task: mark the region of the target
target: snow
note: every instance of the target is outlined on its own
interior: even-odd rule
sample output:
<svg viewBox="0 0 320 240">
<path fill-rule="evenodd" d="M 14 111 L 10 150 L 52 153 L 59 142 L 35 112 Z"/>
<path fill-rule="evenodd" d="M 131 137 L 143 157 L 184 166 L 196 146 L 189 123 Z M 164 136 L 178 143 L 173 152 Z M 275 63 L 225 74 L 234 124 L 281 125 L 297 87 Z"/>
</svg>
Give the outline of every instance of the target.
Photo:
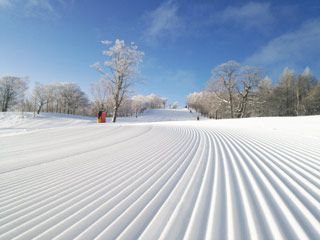
<svg viewBox="0 0 320 240">
<path fill-rule="evenodd" d="M 195 121 L 197 115 L 186 110 L 152 110 L 140 117 L 119 119 L 119 123 L 96 124 L 94 118 L 75 117 L 47 114 L 35 118 L 30 114 L 7 113 L 0 115 L 0 239 L 190 239 L 320 239 L 320 116 L 275 118 L 260 118 Z"/>
<path fill-rule="evenodd" d="M 189 113 L 189 110 L 185 109 L 151 109 L 147 110 L 137 118 L 134 117 L 120 118 L 118 120 L 119 123 L 134 123 L 132 122 L 138 123 L 153 122 L 174 121 L 196 120 L 197 116 L 198 115 L 194 112 Z"/>
<path fill-rule="evenodd" d="M 43 129 L 62 127 L 70 126 L 74 126 L 87 124 L 91 124 L 96 122 L 95 118 L 91 117 L 77 116 L 73 115 L 62 114 L 42 113 L 34 118 L 34 114 L 29 112 L 25 113 L 7 112 L 0 112 L 0 136 L 14 135 L 28 132 Z"/>
<path fill-rule="evenodd" d="M 96 123 L 96 117 L 88 117 L 64 114 L 41 113 L 40 115 L 35 114 L 29 112 L 23 113 L 9 112 L 1 113 L 0 111 L 0 136 L 4 136 L 20 134 L 32 131 L 43 129 L 72 126 L 87 125 Z M 140 123 L 152 122 L 173 121 L 179 121 L 194 120 L 198 116 L 194 112 L 190 113 L 188 109 L 150 109 L 139 115 L 138 118 L 134 117 L 122 117 L 117 118 L 117 124 Z M 110 125 L 112 119 L 108 117 L 107 121 Z"/>
</svg>

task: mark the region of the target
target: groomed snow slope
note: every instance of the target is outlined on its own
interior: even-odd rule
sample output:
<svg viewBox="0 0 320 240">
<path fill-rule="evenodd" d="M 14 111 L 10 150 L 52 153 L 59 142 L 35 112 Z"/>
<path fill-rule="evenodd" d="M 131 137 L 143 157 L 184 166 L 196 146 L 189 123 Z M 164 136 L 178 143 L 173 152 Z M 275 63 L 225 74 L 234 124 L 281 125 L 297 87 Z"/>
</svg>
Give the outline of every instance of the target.
<svg viewBox="0 0 320 240">
<path fill-rule="evenodd" d="M 185 239 L 320 239 L 320 116 L 289 118 L 259 118 L 237 120 L 187 121 L 138 124 L 113 124 L 100 125 L 83 123 L 78 125 L 30 131 L 23 134 L 0 137 L 0 239 Z M 53 118 L 51 126 L 55 124 Z"/>
<path fill-rule="evenodd" d="M 0 112 L 0 135 L 4 136 L 20 134 L 41 129 L 55 128 L 59 127 L 74 126 L 92 124 L 96 124 L 96 117 L 86 117 L 73 115 L 63 114 L 42 113 L 34 117 L 34 113 L 27 112 L 23 113 L 9 112 Z M 198 116 L 197 114 L 186 109 L 151 109 L 144 112 L 145 113 L 139 114 L 139 118 L 131 117 L 122 117 L 117 118 L 117 123 L 127 124 L 130 123 L 144 123 L 170 121 L 178 121 L 195 120 Z M 111 118 L 108 118 L 106 122 L 111 123 Z"/>
</svg>

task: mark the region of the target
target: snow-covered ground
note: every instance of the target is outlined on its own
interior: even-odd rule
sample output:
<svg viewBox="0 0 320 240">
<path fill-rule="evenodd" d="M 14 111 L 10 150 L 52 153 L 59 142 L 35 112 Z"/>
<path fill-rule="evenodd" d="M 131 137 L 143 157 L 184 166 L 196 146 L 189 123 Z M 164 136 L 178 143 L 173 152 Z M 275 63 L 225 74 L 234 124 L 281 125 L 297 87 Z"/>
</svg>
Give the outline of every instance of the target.
<svg viewBox="0 0 320 240">
<path fill-rule="evenodd" d="M 87 117 L 63 114 L 42 113 L 34 116 L 34 113 L 27 112 L 23 113 L 7 112 L 0 112 L 0 136 L 14 135 L 28 132 L 43 129 L 62 127 L 71 126 L 75 126 L 92 124 L 96 124 L 96 117 Z M 140 123 L 146 123 L 170 121 L 178 121 L 195 120 L 198 116 L 197 114 L 186 109 L 156 109 L 152 110 L 148 110 L 138 116 L 138 118 L 134 117 L 126 117 L 117 119 L 117 124 Z M 111 124 L 111 118 L 107 118 L 107 124 Z"/>
<path fill-rule="evenodd" d="M 45 114 L 38 118 L 27 115 L 23 118 L 13 113 L 0 115 L 0 239 L 190 239 L 320 239 L 320 116 L 288 118 L 255 118 L 236 120 L 195 120 L 196 115 L 184 110 L 149 111 L 141 118 L 119 119 L 119 123 L 96 124 L 94 118 L 71 118 Z"/>
</svg>

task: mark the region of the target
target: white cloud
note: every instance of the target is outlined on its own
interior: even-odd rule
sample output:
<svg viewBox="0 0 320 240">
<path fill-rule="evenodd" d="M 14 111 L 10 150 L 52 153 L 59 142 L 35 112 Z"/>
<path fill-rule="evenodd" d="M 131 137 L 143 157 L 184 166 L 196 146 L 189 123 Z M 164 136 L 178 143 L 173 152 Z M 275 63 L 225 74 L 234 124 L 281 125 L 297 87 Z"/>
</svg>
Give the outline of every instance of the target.
<svg viewBox="0 0 320 240">
<path fill-rule="evenodd" d="M 48 16 L 48 14 L 51 15 L 55 15 L 56 13 L 52 5 L 49 0 L 28 0 L 26 3 L 25 7 L 26 15 L 29 16 L 34 17 L 38 17 L 42 18 Z"/>
<path fill-rule="evenodd" d="M 12 0 L 0 0 L 0 9 L 3 8 L 11 7 L 12 5 Z"/>
<path fill-rule="evenodd" d="M 250 2 L 246 4 L 238 7 L 232 6 L 227 7 L 225 10 L 215 16 L 215 21 L 226 23 L 228 22 L 241 25 L 248 29 L 256 28 L 255 29 L 263 30 L 267 26 L 273 23 L 275 20 L 271 10 L 270 3 Z"/>
<path fill-rule="evenodd" d="M 248 58 L 245 62 L 252 64 L 266 66 L 276 65 L 291 66 L 296 67 L 294 66 L 304 65 L 314 61 L 315 64 L 319 63 L 320 50 L 319 46 L 320 40 L 320 19 L 313 19 L 315 20 L 306 22 L 296 30 L 292 32 L 286 33 L 272 40 Z"/>
<path fill-rule="evenodd" d="M 46 19 L 59 16 L 57 7 L 58 8 L 65 8 L 67 4 L 66 0 L 0 0 L 0 10 L 1 8 L 12 11 L 21 16 L 28 17 L 33 17 L 37 18 Z M 74 0 L 69 0 L 68 4 L 73 4 Z"/>
<path fill-rule="evenodd" d="M 146 15 L 144 20 L 146 21 L 147 28 L 145 29 L 144 36 L 148 42 L 156 42 L 162 38 L 167 37 L 171 38 L 175 38 L 179 33 L 183 25 L 181 19 L 178 14 L 178 8 L 177 4 L 172 1 L 167 1 L 154 10 L 150 12 Z"/>
</svg>

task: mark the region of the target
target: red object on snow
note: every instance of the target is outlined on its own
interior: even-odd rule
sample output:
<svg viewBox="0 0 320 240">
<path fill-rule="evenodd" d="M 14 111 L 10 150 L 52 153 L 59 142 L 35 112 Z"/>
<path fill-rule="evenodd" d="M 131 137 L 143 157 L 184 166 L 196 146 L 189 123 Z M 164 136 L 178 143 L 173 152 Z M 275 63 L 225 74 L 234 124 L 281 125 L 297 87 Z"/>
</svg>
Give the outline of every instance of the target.
<svg viewBox="0 0 320 240">
<path fill-rule="evenodd" d="M 101 123 L 106 123 L 106 112 L 102 112 L 101 119 Z"/>
<path fill-rule="evenodd" d="M 106 112 L 99 111 L 99 113 L 97 115 L 97 122 L 100 123 L 106 123 Z"/>
</svg>

